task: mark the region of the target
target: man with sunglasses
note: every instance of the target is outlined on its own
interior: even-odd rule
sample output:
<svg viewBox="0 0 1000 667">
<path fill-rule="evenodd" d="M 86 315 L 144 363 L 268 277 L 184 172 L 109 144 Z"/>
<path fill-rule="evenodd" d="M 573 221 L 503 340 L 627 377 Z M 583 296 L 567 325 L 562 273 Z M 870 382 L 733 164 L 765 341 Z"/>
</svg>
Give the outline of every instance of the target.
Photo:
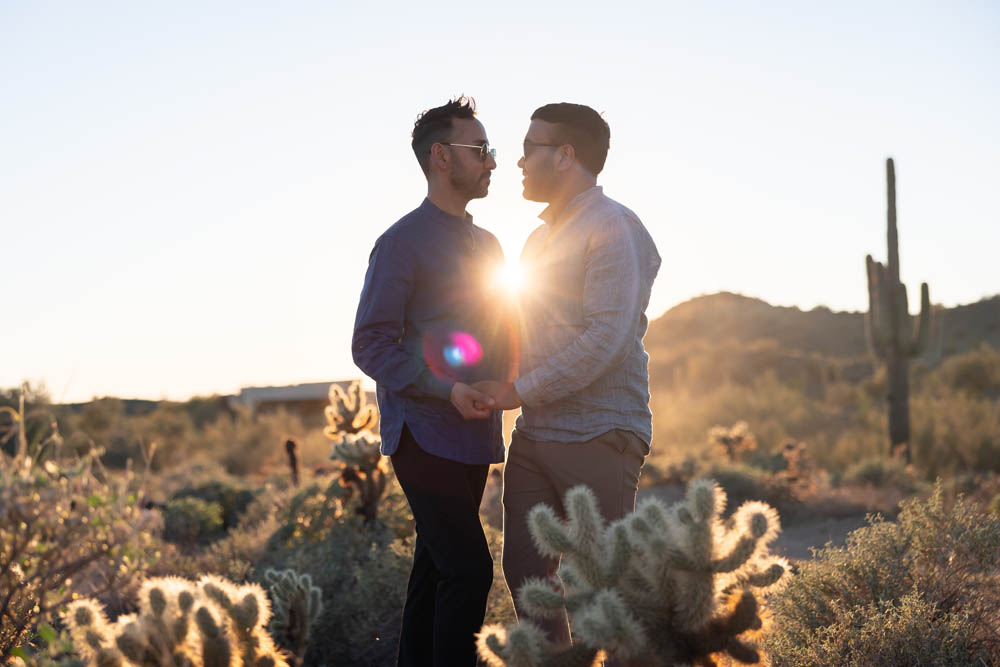
<svg viewBox="0 0 1000 667">
<path fill-rule="evenodd" d="M 563 103 L 543 106 L 533 113 L 518 166 L 522 169 L 524 198 L 549 204 L 539 217 L 545 222 L 531 234 L 522 251 L 521 263 L 528 287 L 522 291 L 520 376 L 513 382 L 491 381 L 475 385 L 494 396 L 496 409 L 522 409 L 509 447 L 504 473 L 504 574 L 519 617 L 524 615 L 516 593 L 528 577 L 557 578 L 558 560 L 539 555 L 531 538 L 526 519 L 529 509 L 542 502 L 561 512 L 565 491 L 582 483 L 594 490 L 603 517 L 610 522 L 634 510 L 639 472 L 651 441 L 647 357 L 642 342 L 647 326 L 645 311 L 661 260 L 653 241 L 635 213 L 605 195 L 596 181 L 608 155 L 610 131 L 604 119 L 589 106 Z M 570 643 L 566 613 L 555 617 L 534 619 L 556 643 Z"/>
<path fill-rule="evenodd" d="M 474 101 L 463 97 L 419 115 L 412 133 L 412 149 L 427 180 L 427 196 L 419 206 L 388 228 L 378 239 L 371 254 L 355 322 L 352 351 L 357 366 L 376 381 L 383 454 L 388 455 L 413 514 L 418 532 L 402 618 L 398 665 L 475 665 L 474 635 L 481 629 L 493 576 L 493 562 L 478 514 L 490 465 L 504 460 L 500 413 L 492 410 L 492 398 L 470 387 L 476 380 L 508 375 L 512 343 L 494 277 L 504 262 L 501 247 L 495 236 L 476 226 L 466 208 L 468 201 L 486 196 L 496 161 L 482 124 L 476 119 Z"/>
</svg>

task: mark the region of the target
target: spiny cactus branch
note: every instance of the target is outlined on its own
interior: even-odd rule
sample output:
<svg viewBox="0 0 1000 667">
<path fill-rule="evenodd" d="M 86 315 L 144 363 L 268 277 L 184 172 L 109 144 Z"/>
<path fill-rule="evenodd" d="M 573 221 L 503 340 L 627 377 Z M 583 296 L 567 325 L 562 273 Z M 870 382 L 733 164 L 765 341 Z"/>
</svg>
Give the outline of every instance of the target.
<svg viewBox="0 0 1000 667">
<path fill-rule="evenodd" d="M 203 577 L 198 583 L 167 577 L 147 580 L 140 589 L 138 614 L 123 616 L 112 626 L 99 605 L 90 599 L 78 600 L 68 606 L 63 615 L 78 650 L 94 665 L 136 665 L 155 667 L 174 667 L 200 665 L 207 667 L 232 667 L 234 656 L 239 656 L 238 664 L 259 667 L 287 667 L 288 663 L 264 629 L 270 614 L 267 598 L 262 589 L 254 583 L 239 587 L 220 577 Z"/>
<path fill-rule="evenodd" d="M 571 649 L 550 645 L 529 617 L 508 628 L 484 627 L 478 642 L 480 654 L 491 665 L 591 665 L 600 651 L 618 660 L 634 660 L 639 664 L 715 664 L 712 655 L 725 654 L 740 662 L 759 662 L 760 654 L 744 633 L 761 628 L 759 601 L 753 590 L 777 585 L 789 568 L 784 560 L 769 555 L 768 548 L 780 529 L 776 511 L 760 502 L 745 503 L 725 523 L 721 519 L 726 501 L 724 491 L 709 479 L 691 483 L 685 501 L 669 509 L 656 499 L 644 500 L 636 512 L 606 527 L 599 513 L 592 492 L 584 486 L 569 490 L 565 500 L 567 519 L 560 522 L 551 508 L 540 506 L 529 512 L 529 527 L 541 552 L 561 556 L 560 574 L 565 588 L 564 595 L 544 580 L 529 580 L 518 594 L 530 616 L 542 617 L 565 609 L 569 613 L 575 643 Z"/>
</svg>

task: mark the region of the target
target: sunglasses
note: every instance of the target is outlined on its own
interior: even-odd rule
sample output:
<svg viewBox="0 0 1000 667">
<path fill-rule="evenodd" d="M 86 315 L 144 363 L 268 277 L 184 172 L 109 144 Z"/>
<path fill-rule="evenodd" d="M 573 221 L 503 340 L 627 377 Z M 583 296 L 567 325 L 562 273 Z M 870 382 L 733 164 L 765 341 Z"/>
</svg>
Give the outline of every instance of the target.
<svg viewBox="0 0 1000 667">
<path fill-rule="evenodd" d="M 473 145 L 443 142 L 439 142 L 445 145 L 452 146 L 473 148 L 478 149 L 480 154 L 479 156 L 481 161 L 485 162 L 489 157 L 496 158 L 497 152 L 495 148 L 491 148 L 488 142 L 481 145 Z"/>
<path fill-rule="evenodd" d="M 526 158 L 538 147 L 558 147 L 565 144 L 545 143 L 535 142 L 528 139 L 523 140 L 523 151 L 522 155 Z"/>
</svg>

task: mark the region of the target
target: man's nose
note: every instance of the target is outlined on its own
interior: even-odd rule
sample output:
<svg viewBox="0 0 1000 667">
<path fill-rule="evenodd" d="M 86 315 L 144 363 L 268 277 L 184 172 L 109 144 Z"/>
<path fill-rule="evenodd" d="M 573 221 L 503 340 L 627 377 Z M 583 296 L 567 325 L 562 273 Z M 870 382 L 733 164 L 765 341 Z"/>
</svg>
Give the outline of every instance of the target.
<svg viewBox="0 0 1000 667">
<path fill-rule="evenodd" d="M 495 157 L 489 154 L 486 164 L 486 168 L 491 171 L 497 167 L 497 163 Z"/>
<path fill-rule="evenodd" d="M 517 163 L 517 167 L 523 169 L 524 167 L 525 159 L 522 155 L 522 157 L 520 157 Z"/>
</svg>

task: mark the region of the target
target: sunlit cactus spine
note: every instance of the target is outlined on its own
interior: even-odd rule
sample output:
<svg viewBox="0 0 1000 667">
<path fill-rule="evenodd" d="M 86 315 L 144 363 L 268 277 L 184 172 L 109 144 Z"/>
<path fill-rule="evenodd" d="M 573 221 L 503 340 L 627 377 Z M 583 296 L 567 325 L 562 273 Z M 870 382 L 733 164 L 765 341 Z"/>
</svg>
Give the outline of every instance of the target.
<svg viewBox="0 0 1000 667">
<path fill-rule="evenodd" d="M 377 411 L 374 405 L 367 404 L 359 381 L 352 381 L 346 391 L 337 383 L 330 386 L 330 404 L 325 411 L 328 424 L 323 433 L 333 441 L 332 459 L 343 461 L 345 466 L 341 473 L 341 481 L 352 493 L 357 493 L 360 500 L 359 512 L 368 524 L 374 522 L 377 516 L 378 505 L 386 490 L 388 466 L 380 451 L 380 439 L 372 430 L 377 420 Z"/>
<path fill-rule="evenodd" d="M 280 645 L 292 653 L 294 665 L 301 665 L 308 645 L 310 634 L 322 611 L 322 591 L 312 583 L 311 577 L 307 574 L 300 574 L 291 569 L 279 570 L 267 569 L 264 576 L 273 601 L 274 615 L 269 629 Z"/>
<path fill-rule="evenodd" d="M 123 664 L 122 656 L 115 645 L 113 629 L 108 622 L 101 607 L 96 601 L 89 599 L 82 599 L 71 604 L 66 610 L 65 619 L 70 629 L 75 648 L 79 654 L 91 664 L 101 667 L 118 667 Z"/>
<path fill-rule="evenodd" d="M 239 587 L 221 578 L 204 576 L 197 584 L 176 577 L 148 579 L 140 589 L 138 614 L 123 615 L 113 624 L 109 623 L 100 606 L 92 600 L 78 600 L 69 605 L 63 615 L 77 650 L 88 663 L 100 667 L 124 666 L 175 667 L 287 667 L 288 663 L 274 645 L 265 629 L 270 612 L 266 595 L 259 586 L 252 584 Z"/>
<path fill-rule="evenodd" d="M 384 495 L 387 485 L 388 466 L 380 451 L 380 441 L 368 434 L 345 435 L 340 441 L 334 443 L 334 450 L 331 458 L 343 461 L 346 465 L 341 473 L 341 480 L 350 492 L 345 500 L 356 492 L 360 501 L 358 511 L 364 518 L 366 523 L 371 523 L 377 518 L 378 504 Z"/>
<path fill-rule="evenodd" d="M 761 502 L 746 502 L 727 520 L 721 519 L 727 496 L 712 480 L 698 480 L 689 486 L 686 501 L 669 508 L 655 498 L 642 502 L 635 513 L 605 526 L 592 491 L 585 487 L 571 489 L 565 496 L 566 521 L 559 520 L 551 508 L 539 504 L 528 515 L 530 530 L 540 553 L 563 558 L 559 571 L 566 593 L 556 592 L 551 582 L 537 579 L 526 582 L 517 595 L 528 615 L 537 618 L 568 611 L 574 636 L 572 647 L 554 646 L 530 619 L 522 619 L 512 627 L 485 626 L 477 639 L 480 656 L 490 664 L 520 666 L 591 665 L 604 656 L 643 665 L 715 664 L 712 656 L 725 654 L 741 663 L 759 663 L 760 654 L 745 632 L 761 629 L 760 605 L 755 593 L 776 586 L 787 571 L 788 563 L 767 553 L 780 528 L 776 511 Z"/>
<path fill-rule="evenodd" d="M 331 384 L 328 396 L 330 403 L 324 411 L 328 426 L 324 429 L 325 436 L 332 439 L 338 439 L 344 434 L 354 434 L 372 430 L 377 421 L 378 415 L 376 406 L 368 403 L 366 399 L 366 394 L 361 390 L 360 381 L 356 380 L 350 382 L 346 390 L 337 383 Z"/>
<path fill-rule="evenodd" d="M 872 354 L 886 364 L 888 377 L 888 396 L 890 448 L 891 453 L 901 452 L 908 463 L 910 459 L 909 376 L 909 362 L 926 350 L 931 314 L 928 283 L 921 283 L 921 308 L 915 324 L 909 313 L 906 287 L 900 280 L 894 163 L 890 157 L 886 162 L 887 184 L 887 234 L 888 256 L 886 265 L 873 260 L 871 255 L 866 256 L 866 264 L 870 307 L 866 319 L 866 331 Z"/>
<path fill-rule="evenodd" d="M 279 664 L 287 666 L 287 661 L 279 655 L 272 639 L 266 629 L 271 619 L 271 607 L 265 592 L 258 584 L 251 584 L 237 586 L 223 578 L 215 576 L 204 576 L 199 583 L 202 591 L 228 615 L 228 630 L 235 637 L 242 665 L 258 667 L 274 667 Z"/>
</svg>

